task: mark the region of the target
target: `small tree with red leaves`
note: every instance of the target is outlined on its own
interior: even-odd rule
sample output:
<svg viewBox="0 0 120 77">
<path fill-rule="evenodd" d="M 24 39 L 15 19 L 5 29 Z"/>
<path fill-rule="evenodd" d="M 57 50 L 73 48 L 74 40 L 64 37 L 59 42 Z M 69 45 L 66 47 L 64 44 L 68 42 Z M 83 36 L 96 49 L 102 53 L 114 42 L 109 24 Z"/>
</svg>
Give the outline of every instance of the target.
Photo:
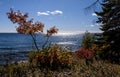
<svg viewBox="0 0 120 77">
<path fill-rule="evenodd" d="M 14 24 L 17 23 L 19 25 L 16 29 L 17 32 L 23 34 L 30 34 L 34 42 L 36 49 L 39 50 L 37 45 L 35 37 L 35 33 L 40 32 L 38 33 L 42 33 L 43 32 L 44 24 L 40 22 L 37 22 L 33 23 L 33 19 L 29 20 L 27 20 L 28 16 L 29 18 L 28 13 L 22 14 L 20 11 L 14 12 L 13 9 L 10 9 L 10 12 L 7 13 L 8 17 Z M 49 36 L 55 33 L 57 33 L 58 29 L 54 27 L 53 28 L 52 27 L 50 31 L 48 30 L 46 35 L 48 36 L 49 34 Z"/>
<path fill-rule="evenodd" d="M 84 36 L 83 36 L 81 48 L 76 51 L 77 56 L 80 58 L 86 59 L 85 60 L 87 65 L 88 64 L 90 63 L 87 63 L 91 60 L 92 61 L 93 56 L 94 58 L 94 52 L 93 47 L 95 38 L 93 34 L 91 34 L 87 31 L 86 31 Z"/>
</svg>

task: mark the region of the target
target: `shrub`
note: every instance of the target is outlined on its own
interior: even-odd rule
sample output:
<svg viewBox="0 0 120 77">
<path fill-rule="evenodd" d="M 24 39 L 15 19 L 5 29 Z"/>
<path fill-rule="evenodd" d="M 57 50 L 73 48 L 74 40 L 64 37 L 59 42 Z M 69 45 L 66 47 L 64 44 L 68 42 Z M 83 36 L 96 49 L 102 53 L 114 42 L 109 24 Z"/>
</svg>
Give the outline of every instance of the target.
<svg viewBox="0 0 120 77">
<path fill-rule="evenodd" d="M 89 65 L 94 62 L 93 61 L 94 54 L 93 50 L 84 48 L 80 48 L 77 52 L 76 50 L 76 56 L 77 54 L 78 58 L 85 59 L 86 64 Z"/>
<path fill-rule="evenodd" d="M 93 58 L 94 56 L 94 52 L 92 50 L 83 48 L 81 48 L 77 51 L 76 52 L 77 56 L 80 58 L 87 59 L 85 58 L 89 59 L 87 58 Z"/>
<path fill-rule="evenodd" d="M 65 67 L 69 68 L 71 65 L 73 61 L 73 58 L 69 51 L 64 49 L 61 47 L 55 44 L 52 48 L 52 46 L 47 47 L 43 49 L 38 52 L 35 52 L 35 54 L 31 55 L 33 57 L 30 57 L 31 63 L 32 61 L 33 66 L 37 66 L 38 67 L 47 69 L 56 70 L 60 68 L 67 68 Z"/>
</svg>

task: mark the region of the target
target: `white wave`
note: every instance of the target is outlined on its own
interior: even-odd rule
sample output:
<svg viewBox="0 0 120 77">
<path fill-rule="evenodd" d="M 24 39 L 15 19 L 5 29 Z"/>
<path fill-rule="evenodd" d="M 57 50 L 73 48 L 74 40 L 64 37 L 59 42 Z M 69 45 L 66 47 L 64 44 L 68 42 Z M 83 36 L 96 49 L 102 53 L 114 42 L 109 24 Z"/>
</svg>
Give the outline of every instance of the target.
<svg viewBox="0 0 120 77">
<path fill-rule="evenodd" d="M 65 45 L 75 45 L 75 42 L 59 42 L 56 44 Z"/>
</svg>

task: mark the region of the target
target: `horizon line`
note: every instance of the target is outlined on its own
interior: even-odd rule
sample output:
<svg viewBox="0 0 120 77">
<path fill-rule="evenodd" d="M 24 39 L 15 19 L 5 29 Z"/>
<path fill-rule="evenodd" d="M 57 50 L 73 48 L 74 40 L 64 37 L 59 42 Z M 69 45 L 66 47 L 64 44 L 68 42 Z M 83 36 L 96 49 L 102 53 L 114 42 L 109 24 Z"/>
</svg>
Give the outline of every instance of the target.
<svg viewBox="0 0 120 77">
<path fill-rule="evenodd" d="M 63 33 L 85 33 L 87 31 L 91 33 L 101 33 L 103 31 L 98 30 L 100 31 L 96 30 L 83 30 L 79 31 L 81 30 L 77 31 L 69 31 L 65 30 L 67 31 L 58 31 L 58 33 L 56 34 Z M 0 33 L 19 33 L 16 31 L 4 32 L 5 31 L 1 32 Z M 42 32 L 45 34 L 47 32 Z"/>
</svg>

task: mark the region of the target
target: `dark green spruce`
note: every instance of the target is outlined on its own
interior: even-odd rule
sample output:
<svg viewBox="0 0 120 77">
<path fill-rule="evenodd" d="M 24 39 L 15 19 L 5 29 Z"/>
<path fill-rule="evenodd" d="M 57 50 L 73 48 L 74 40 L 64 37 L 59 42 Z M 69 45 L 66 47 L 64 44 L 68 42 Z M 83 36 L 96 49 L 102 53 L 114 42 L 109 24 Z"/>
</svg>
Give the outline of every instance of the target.
<svg viewBox="0 0 120 77">
<path fill-rule="evenodd" d="M 105 48 L 103 51 L 104 51 L 102 54 L 102 56 L 103 58 L 111 60 L 111 61 L 117 63 L 115 62 L 120 63 L 120 1 L 118 0 L 103 0 L 101 6 L 102 6 L 102 10 L 101 12 L 97 12 L 95 13 L 99 16 L 98 17 L 97 23 L 100 23 L 101 24 L 101 28 L 100 28 L 103 32 L 101 36 L 102 39 L 98 39 L 99 42 L 102 42 L 102 45 L 106 47 Z M 101 46 L 101 43 L 100 44 Z"/>
</svg>

